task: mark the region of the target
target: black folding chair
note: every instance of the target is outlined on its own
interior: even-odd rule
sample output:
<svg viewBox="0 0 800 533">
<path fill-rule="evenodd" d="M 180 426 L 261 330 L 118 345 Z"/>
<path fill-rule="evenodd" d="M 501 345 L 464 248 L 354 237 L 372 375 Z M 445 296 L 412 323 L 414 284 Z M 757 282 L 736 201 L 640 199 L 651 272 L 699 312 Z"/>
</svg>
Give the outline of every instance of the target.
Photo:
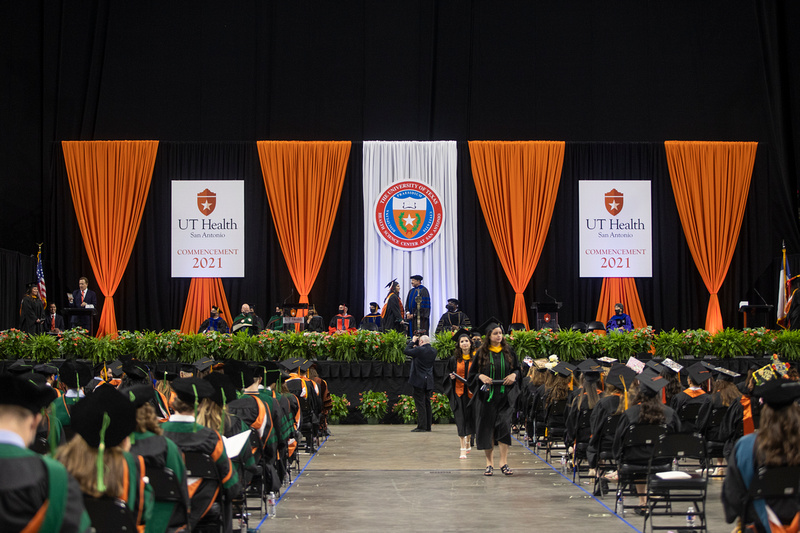
<svg viewBox="0 0 800 533">
<path fill-rule="evenodd" d="M 585 479 L 591 479 L 595 476 L 588 476 L 589 468 L 587 461 L 587 452 L 590 434 L 591 419 L 592 409 L 585 408 L 579 411 L 574 430 L 575 439 L 572 459 L 573 481 Z"/>
<path fill-rule="evenodd" d="M 125 502 L 120 499 L 108 498 L 109 497 L 96 498 L 84 495 L 84 505 L 92 523 L 92 528 L 95 533 L 115 533 L 124 532 L 137 533 L 136 516 L 127 506 Z"/>
<path fill-rule="evenodd" d="M 724 423 L 729 407 L 716 407 L 712 409 L 706 429 L 705 434 L 707 450 L 707 460 L 706 465 L 709 471 L 715 467 L 714 459 L 726 459 L 724 451 L 725 447 L 725 441 L 719 435 L 719 430 Z M 724 478 L 725 474 L 717 475 L 710 473 L 707 476 L 715 478 Z"/>
<path fill-rule="evenodd" d="M 170 528 L 166 531 L 172 531 L 180 529 L 188 524 L 188 495 L 185 481 L 181 482 L 173 471 L 168 468 L 153 468 L 146 466 L 146 474 L 153 492 L 155 501 L 161 502 L 174 503 L 175 507 L 169 522 Z"/>
<path fill-rule="evenodd" d="M 545 459 L 549 464 L 551 460 L 552 451 L 556 449 L 563 449 L 566 453 L 566 447 L 564 443 L 564 438 L 566 431 L 566 425 L 565 414 L 567 406 L 567 399 L 552 402 L 547 408 L 545 418 L 545 435 L 543 441 L 545 448 Z"/>
<path fill-rule="evenodd" d="M 616 461 L 612 449 L 614 439 L 617 427 L 622 415 L 621 414 L 607 415 L 603 430 L 603 434 L 599 442 L 599 446 L 597 452 L 597 463 L 595 467 L 596 472 L 593 493 L 602 497 L 607 492 L 608 484 L 606 479 L 604 479 L 604 475 L 612 470 L 616 469 Z"/>
<path fill-rule="evenodd" d="M 643 456 L 650 457 L 653 448 L 661 436 L 666 433 L 666 425 L 633 424 L 629 428 L 623 443 L 622 455 L 617 464 L 617 471 L 618 479 L 617 483 L 615 512 L 619 515 L 624 514 L 625 510 L 639 507 L 638 502 L 634 505 L 624 503 L 624 496 L 639 497 L 636 484 L 646 484 L 648 475 L 655 471 L 650 466 L 649 460 L 641 463 L 638 458 Z M 658 471 L 665 471 L 671 469 L 671 461 L 665 465 L 658 465 Z"/>
<path fill-rule="evenodd" d="M 643 531 L 645 531 L 649 520 L 651 531 L 662 530 L 677 530 L 685 527 L 688 505 L 695 507 L 694 515 L 699 522 L 692 526 L 691 531 L 707 531 L 705 511 L 708 480 L 708 469 L 702 469 L 700 473 L 677 471 L 660 471 L 664 465 L 670 466 L 674 459 L 693 459 L 703 463 L 707 456 L 705 439 L 699 433 L 689 434 L 662 434 L 654 448 L 649 463 L 650 473 L 647 478 L 647 511 L 645 515 Z M 655 517 L 676 518 L 673 523 L 664 525 L 655 525 Z"/>
<path fill-rule="evenodd" d="M 754 500 L 766 500 L 768 505 L 772 502 L 789 500 L 794 502 L 794 506 L 790 505 L 784 510 L 791 516 L 781 516 L 777 517 L 789 522 L 800 511 L 800 466 L 762 467 L 756 469 L 755 474 L 750 484 L 744 506 L 739 516 L 745 525 L 752 524 L 755 520 L 756 515 L 752 506 Z"/>
<path fill-rule="evenodd" d="M 201 478 L 218 484 L 219 488 L 216 499 L 206 513 L 192 529 L 193 532 L 225 531 L 231 528 L 225 527 L 232 523 L 231 506 L 225 495 L 215 462 L 210 455 L 196 452 L 184 452 L 187 477 Z"/>
</svg>

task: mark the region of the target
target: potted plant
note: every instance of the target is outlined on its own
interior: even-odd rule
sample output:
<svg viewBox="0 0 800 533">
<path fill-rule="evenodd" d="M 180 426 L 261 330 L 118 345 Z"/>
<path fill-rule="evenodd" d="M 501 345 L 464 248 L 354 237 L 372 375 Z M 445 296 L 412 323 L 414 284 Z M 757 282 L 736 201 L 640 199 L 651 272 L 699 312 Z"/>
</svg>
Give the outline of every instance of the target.
<svg viewBox="0 0 800 533">
<path fill-rule="evenodd" d="M 449 331 L 444 331 L 434 335 L 435 336 L 432 343 L 432 347 L 437 351 L 437 359 L 447 359 L 453 354 L 456 348 L 456 342 L 453 338 L 453 332 Z"/>
<path fill-rule="evenodd" d="M 585 359 L 588 346 L 584 338 L 584 334 L 579 331 L 569 330 L 563 330 L 556 333 L 554 344 L 554 351 L 562 361 L 580 361 Z"/>
<path fill-rule="evenodd" d="M 748 354 L 747 342 L 742 333 L 731 328 L 726 328 L 713 335 L 710 341 L 710 346 L 711 354 L 720 359 L 738 357 Z"/>
<path fill-rule="evenodd" d="M 414 401 L 412 395 L 400 395 L 397 402 L 394 405 L 392 409 L 394 413 L 398 415 L 402 419 L 404 423 L 408 424 L 416 422 L 417 418 L 417 413 Z"/>
<path fill-rule="evenodd" d="M 377 352 L 376 357 L 384 362 L 402 365 L 406 359 L 404 352 L 407 340 L 406 335 L 393 330 L 385 332 L 382 336 L 382 339 L 380 347 Z"/>
<path fill-rule="evenodd" d="M 25 353 L 25 356 L 39 362 L 48 362 L 58 357 L 59 347 L 57 339 L 51 335 L 42 334 L 31 335 L 24 344 L 24 350 L 19 353 Z"/>
<path fill-rule="evenodd" d="M 442 393 L 434 393 L 431 397 L 431 406 L 432 418 L 439 423 L 450 423 L 453 418 L 453 414 L 448 397 Z"/>
<path fill-rule="evenodd" d="M 334 394 L 330 395 L 332 405 L 328 417 L 329 424 L 337 424 L 348 416 L 349 412 L 350 403 L 345 394 L 338 396 Z"/>
<path fill-rule="evenodd" d="M 684 356 L 683 349 L 683 333 L 673 330 L 660 332 L 655 338 L 653 342 L 656 357 L 664 359 L 670 358 L 676 360 L 680 359 Z"/>
<path fill-rule="evenodd" d="M 382 391 L 375 391 L 370 390 L 360 393 L 360 398 L 361 402 L 358 408 L 362 415 L 366 418 L 368 423 L 375 424 L 387 414 L 388 410 L 388 397 L 386 392 Z"/>
</svg>

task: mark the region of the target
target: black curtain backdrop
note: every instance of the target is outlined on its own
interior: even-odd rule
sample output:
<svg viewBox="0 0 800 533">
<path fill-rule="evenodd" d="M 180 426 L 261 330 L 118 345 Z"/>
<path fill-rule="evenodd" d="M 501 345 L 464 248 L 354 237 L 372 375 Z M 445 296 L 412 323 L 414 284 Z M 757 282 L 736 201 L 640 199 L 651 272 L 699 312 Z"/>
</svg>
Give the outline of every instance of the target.
<svg viewBox="0 0 800 533">
<path fill-rule="evenodd" d="M 36 257 L 22 254 L 10 250 L 0 249 L 0 294 L 4 295 L 0 307 L 0 330 L 11 328 L 19 328 L 20 318 L 20 305 L 25 292 L 25 284 L 36 281 L 35 271 L 36 265 Z"/>
<path fill-rule="evenodd" d="M 741 325 L 735 306 L 741 298 L 757 302 L 754 286 L 773 304 L 781 240 L 785 239 L 790 255 L 800 252 L 797 213 L 800 87 L 800 3 L 777 0 L 682 0 L 666 3 L 625 0 L 611 4 L 586 0 L 565 3 L 416 0 L 402 3 L 253 0 L 222 4 L 205 0 L 191 3 L 36 0 L 0 4 L 0 184 L 0 209 L 4 224 L 0 247 L 30 255 L 42 241 L 49 293 L 61 295 L 90 272 L 64 179 L 60 140 L 157 139 L 161 141 L 154 181 L 136 248 L 116 298 L 120 327 L 161 329 L 178 326 L 188 283 L 169 280 L 167 258 L 155 252 L 167 243 L 168 180 L 196 178 L 197 169 L 248 181 L 247 279 L 224 282 L 232 310 L 247 301 L 268 317 L 271 306 L 287 297 L 290 280 L 274 235 L 255 153 L 255 140 L 354 140 L 344 195 L 326 260 L 310 297 L 328 318 L 340 299 L 350 300 L 354 312 L 362 300 L 361 140 L 455 140 L 459 142 L 460 294 L 465 310 L 477 321 L 491 313 L 508 321 L 514 296 L 491 246 L 471 181 L 467 140 L 567 140 L 568 147 L 552 230 L 525 297 L 528 303 L 547 300 L 544 289 L 565 303 L 561 324 L 593 318 L 601 281 L 576 278 L 576 179 L 638 179 L 649 172 L 654 182 L 655 278 L 637 281 L 646 317 L 655 327 L 702 327 L 708 297 L 688 253 L 677 218 L 663 159 L 663 140 L 759 141 L 759 149 L 742 234 L 720 297 L 725 324 Z M 15 301 L 20 290 L 2 296 Z"/>
</svg>

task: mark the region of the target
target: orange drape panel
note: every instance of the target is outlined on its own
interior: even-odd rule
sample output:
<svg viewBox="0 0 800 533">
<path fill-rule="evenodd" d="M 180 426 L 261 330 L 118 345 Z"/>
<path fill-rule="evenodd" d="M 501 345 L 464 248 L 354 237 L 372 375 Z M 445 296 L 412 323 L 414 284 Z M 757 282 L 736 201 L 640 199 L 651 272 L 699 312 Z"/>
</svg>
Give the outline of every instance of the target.
<svg viewBox="0 0 800 533">
<path fill-rule="evenodd" d="M 312 142 L 272 141 L 259 141 L 257 145 L 267 196 L 283 254 L 295 285 L 300 295 L 299 302 L 306 303 L 324 257 L 340 200 L 351 145 L 350 141 Z"/>
<path fill-rule="evenodd" d="M 630 316 L 634 327 L 639 328 L 646 327 L 647 323 L 642 309 L 635 281 L 635 278 L 604 278 L 601 290 L 600 300 L 597 313 L 596 320 L 606 324 L 614 313 L 614 305 L 617 303 L 622 303 L 626 313 Z"/>
<path fill-rule="evenodd" d="M 565 146 L 565 142 L 543 141 L 509 142 L 495 141 L 470 141 L 471 166 L 477 193 L 493 243 L 505 272 L 516 294 L 512 318 L 512 322 L 522 323 L 529 327 L 527 309 L 523 294 L 537 265 L 550 224 L 561 176 Z"/>
<path fill-rule="evenodd" d="M 231 327 L 233 318 L 230 311 L 224 289 L 220 278 L 192 278 L 180 330 L 184 333 L 195 333 L 204 320 L 210 317 L 211 306 L 217 305 L 222 313 L 222 317 Z"/>
<path fill-rule="evenodd" d="M 117 329 L 113 298 L 126 267 L 138 232 L 151 181 L 159 141 L 62 141 L 63 149 L 73 203 L 86 250 L 99 288 L 105 296 L 97 336 L 116 335 Z"/>
<path fill-rule="evenodd" d="M 675 198 L 684 233 L 693 258 L 710 295 L 705 327 L 711 334 L 723 329 L 722 320 L 717 293 L 727 273 L 736 245 L 747 200 L 757 146 L 757 142 L 706 142 L 666 141 L 665 145 L 668 165 Z"/>
</svg>

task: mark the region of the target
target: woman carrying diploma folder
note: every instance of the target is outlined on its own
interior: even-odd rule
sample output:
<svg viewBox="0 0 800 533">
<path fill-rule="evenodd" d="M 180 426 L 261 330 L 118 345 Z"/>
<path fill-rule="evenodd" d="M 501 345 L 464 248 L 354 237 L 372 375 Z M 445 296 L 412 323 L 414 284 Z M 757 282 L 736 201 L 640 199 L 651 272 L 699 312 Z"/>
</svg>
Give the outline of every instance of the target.
<svg viewBox="0 0 800 533">
<path fill-rule="evenodd" d="M 480 450 L 484 450 L 486 461 L 485 476 L 492 476 L 494 467 L 493 452 L 496 442 L 500 451 L 501 472 L 505 475 L 514 474 L 507 463 L 508 448 L 511 443 L 511 422 L 516 398 L 520 392 L 516 385 L 520 379 L 520 371 L 516 355 L 511 347 L 506 343 L 502 326 L 497 319 L 492 318 L 478 328 L 486 333 L 486 338 L 477 351 L 469 372 L 468 385 L 474 396 L 470 404 L 475 411 L 476 447 Z"/>
<path fill-rule="evenodd" d="M 462 328 L 452 336 L 457 345 L 453 355 L 449 358 L 447 363 L 448 373 L 445 377 L 443 385 L 444 392 L 448 396 L 455 419 L 458 435 L 461 442 L 460 459 L 466 459 L 470 450 L 470 438 L 474 432 L 474 422 L 473 411 L 469 404 L 473 394 L 467 387 L 467 379 L 472 361 L 472 346 L 468 330 Z"/>
</svg>

